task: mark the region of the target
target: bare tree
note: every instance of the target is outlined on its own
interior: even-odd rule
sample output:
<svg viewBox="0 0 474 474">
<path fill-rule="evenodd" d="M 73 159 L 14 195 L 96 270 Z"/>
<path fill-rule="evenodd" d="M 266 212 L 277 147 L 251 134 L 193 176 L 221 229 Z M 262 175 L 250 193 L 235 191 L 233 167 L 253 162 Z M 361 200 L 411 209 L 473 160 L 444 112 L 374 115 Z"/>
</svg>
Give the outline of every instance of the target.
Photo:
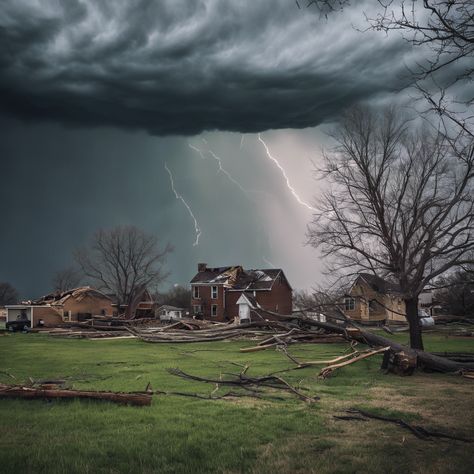
<svg viewBox="0 0 474 474">
<path fill-rule="evenodd" d="M 79 270 L 73 267 L 69 267 L 57 272 L 53 276 L 52 281 L 53 289 L 58 292 L 63 292 L 78 287 L 81 283 L 83 276 Z"/>
<path fill-rule="evenodd" d="M 471 91 L 466 94 L 460 93 L 459 83 L 471 84 L 474 77 L 474 3 L 470 0 L 373 0 L 373 9 L 371 14 L 364 14 L 368 24 L 368 29 L 388 33 L 395 30 L 403 35 L 404 39 L 414 46 L 423 48 L 425 59 L 417 62 L 417 69 L 410 71 L 413 78 L 412 85 L 427 105 L 427 111 L 434 111 L 442 121 L 445 135 L 453 137 L 463 133 L 474 140 L 474 116 L 472 109 L 474 98 Z M 339 0 L 314 0 L 307 4 L 329 13 L 340 10 L 349 5 L 349 1 Z"/>
<path fill-rule="evenodd" d="M 441 69 L 465 58 L 472 58 L 474 54 L 474 5 L 472 0 L 423 0 L 422 2 L 414 0 L 376 0 L 380 7 L 376 16 L 368 19 L 373 29 L 385 31 L 400 30 L 406 39 L 416 46 L 429 45 L 435 53 L 421 69 L 420 73 L 424 76 L 430 75 Z M 458 80 L 464 77 L 472 77 L 474 70 L 473 61 L 465 61 L 463 69 L 457 77 Z"/>
<path fill-rule="evenodd" d="M 434 295 L 435 301 L 448 313 L 453 315 L 474 318 L 474 264 L 465 266 L 445 276 L 439 278 L 435 283 L 436 287 Z"/>
<path fill-rule="evenodd" d="M 168 244 L 161 248 L 156 236 L 147 234 L 134 226 L 121 226 L 108 230 L 99 230 L 94 236 L 89 246 L 76 252 L 75 257 L 85 275 L 93 279 L 102 290 L 111 292 L 116 296 L 118 307 L 125 304 L 130 311 L 145 289 L 152 285 L 158 285 L 169 275 L 164 269 L 164 261 L 173 248 Z"/>
<path fill-rule="evenodd" d="M 459 83 L 470 84 L 474 78 L 474 3 L 470 0 L 423 0 L 422 2 L 414 0 L 377 0 L 380 8 L 375 18 L 368 18 L 370 28 L 387 32 L 394 30 L 401 31 L 405 39 L 416 47 L 423 47 L 432 53 L 423 62 L 419 62 L 417 70 L 411 71 L 414 79 L 414 87 L 427 103 L 429 111 L 433 111 L 439 116 L 444 127 L 444 132 L 449 138 L 464 135 L 474 140 L 474 115 L 472 111 L 474 96 L 459 93 Z M 439 74 L 449 69 L 449 74 Z"/>
<path fill-rule="evenodd" d="M 366 271 L 395 280 L 399 284 L 406 307 L 406 315 L 410 328 L 411 348 L 422 349 L 423 345 L 417 309 L 418 295 L 428 283 L 451 268 L 469 262 L 469 253 L 474 247 L 474 144 L 471 142 L 463 147 L 452 147 L 450 141 L 441 133 L 434 134 L 417 128 L 400 118 L 394 109 L 377 114 L 366 108 L 356 108 L 348 111 L 334 137 L 338 145 L 325 156 L 323 175 L 331 186 L 318 201 L 316 214 L 308 228 L 309 244 L 321 249 L 323 256 L 329 259 L 332 271 L 351 273 Z"/>
<path fill-rule="evenodd" d="M 19 299 L 19 296 L 17 291 L 10 283 L 6 282 L 0 282 L 0 306 L 8 305 L 17 303 Z"/>
</svg>

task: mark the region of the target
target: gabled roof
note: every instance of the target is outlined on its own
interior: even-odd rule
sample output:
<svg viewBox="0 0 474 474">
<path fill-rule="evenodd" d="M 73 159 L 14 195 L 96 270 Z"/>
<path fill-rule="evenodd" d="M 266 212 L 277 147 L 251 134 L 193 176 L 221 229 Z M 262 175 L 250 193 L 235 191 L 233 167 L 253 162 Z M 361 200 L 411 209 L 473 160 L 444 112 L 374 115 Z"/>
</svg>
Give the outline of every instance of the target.
<svg viewBox="0 0 474 474">
<path fill-rule="evenodd" d="M 250 294 L 243 292 L 240 296 L 236 302 L 236 304 L 247 304 L 253 309 L 260 308 L 260 306 L 252 294 Z"/>
<path fill-rule="evenodd" d="M 368 284 L 371 289 L 379 293 L 386 294 L 395 294 L 401 292 L 399 285 L 393 282 L 388 281 L 376 275 L 367 273 L 360 273 L 357 278 L 355 282 L 360 278 Z"/>
<path fill-rule="evenodd" d="M 227 267 L 207 268 L 203 271 L 198 272 L 191 281 L 191 284 L 195 283 L 200 284 L 223 284 L 227 286 L 232 290 L 240 291 L 271 290 L 274 283 L 280 274 L 284 277 L 285 281 L 289 284 L 284 274 L 282 269 L 255 269 L 245 270 L 240 266 L 229 266 Z"/>
</svg>

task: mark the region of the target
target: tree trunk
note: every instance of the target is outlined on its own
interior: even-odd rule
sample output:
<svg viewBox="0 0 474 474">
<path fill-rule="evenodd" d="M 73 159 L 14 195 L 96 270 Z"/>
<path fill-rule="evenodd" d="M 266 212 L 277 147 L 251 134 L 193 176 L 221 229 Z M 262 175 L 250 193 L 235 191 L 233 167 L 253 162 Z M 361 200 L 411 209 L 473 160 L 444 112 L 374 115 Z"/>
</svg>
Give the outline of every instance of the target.
<svg viewBox="0 0 474 474">
<path fill-rule="evenodd" d="M 276 313 L 260 309 L 263 314 L 268 313 L 282 321 L 293 321 L 296 319 L 300 320 L 302 324 L 321 328 L 333 333 L 340 334 L 351 340 L 355 340 L 361 343 L 369 345 L 373 347 L 383 347 L 390 346 L 394 352 L 398 352 L 403 351 L 409 354 L 414 352 L 418 359 L 418 365 L 429 370 L 443 372 L 457 372 L 465 370 L 474 370 L 474 362 L 459 362 L 432 354 L 420 349 L 411 349 L 406 346 L 360 328 L 352 330 L 345 325 L 341 325 L 321 322 L 305 317 L 305 316 L 297 318 L 293 316 L 286 316 Z M 356 324 L 352 323 L 353 327 Z"/>
<path fill-rule="evenodd" d="M 409 325 L 410 339 L 410 347 L 413 349 L 424 350 L 422 338 L 422 330 L 420 320 L 418 313 L 418 297 L 404 300 L 406 308 L 406 317 Z"/>
<path fill-rule="evenodd" d="M 133 393 L 89 391 L 66 389 L 47 388 L 0 384 L 0 398 L 15 398 L 38 399 L 74 399 L 83 398 L 99 400 L 105 400 L 117 403 L 144 406 L 150 406 L 152 401 L 152 393 L 143 392 L 141 393 L 137 392 Z"/>
</svg>

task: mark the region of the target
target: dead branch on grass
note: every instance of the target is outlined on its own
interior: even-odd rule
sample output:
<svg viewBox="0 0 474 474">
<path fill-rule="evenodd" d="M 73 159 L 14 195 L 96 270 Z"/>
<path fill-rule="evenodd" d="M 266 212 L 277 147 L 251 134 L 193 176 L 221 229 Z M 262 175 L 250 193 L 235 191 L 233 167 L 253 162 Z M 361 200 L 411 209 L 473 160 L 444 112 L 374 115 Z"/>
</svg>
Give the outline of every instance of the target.
<svg viewBox="0 0 474 474">
<path fill-rule="evenodd" d="M 312 403 L 319 399 L 319 397 L 311 397 L 306 395 L 291 385 L 280 377 L 274 375 L 270 375 L 259 377 L 253 377 L 246 375 L 248 369 L 247 365 L 239 374 L 226 374 L 231 376 L 234 378 L 226 378 L 214 379 L 202 377 L 186 373 L 177 368 L 170 368 L 166 370 L 171 374 L 188 380 L 190 380 L 207 383 L 218 384 L 224 386 L 230 386 L 239 387 L 254 392 L 261 387 L 264 387 L 283 390 L 292 393 L 305 402 Z"/>
<path fill-rule="evenodd" d="M 465 442 L 469 443 L 474 441 L 470 439 L 427 429 L 418 425 L 412 425 L 401 419 L 378 415 L 361 410 L 359 409 L 351 408 L 345 411 L 350 415 L 348 416 L 336 416 L 333 418 L 344 420 L 353 420 L 362 421 L 368 418 L 386 422 L 398 425 L 408 430 L 418 438 L 422 440 L 428 440 L 431 438 L 441 438 Z"/>
</svg>

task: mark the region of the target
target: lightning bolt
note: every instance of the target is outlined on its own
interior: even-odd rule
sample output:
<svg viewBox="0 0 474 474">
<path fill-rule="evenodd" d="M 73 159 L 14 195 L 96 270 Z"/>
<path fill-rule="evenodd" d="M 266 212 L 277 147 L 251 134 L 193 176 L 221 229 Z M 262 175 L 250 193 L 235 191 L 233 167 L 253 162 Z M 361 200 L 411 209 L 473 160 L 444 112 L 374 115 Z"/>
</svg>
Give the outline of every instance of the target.
<svg viewBox="0 0 474 474">
<path fill-rule="evenodd" d="M 171 188 L 176 198 L 182 202 L 193 220 L 194 224 L 195 232 L 196 237 L 193 246 L 197 246 L 199 243 L 199 238 L 201 234 L 201 230 L 198 224 L 197 220 L 188 204 L 180 194 L 175 189 L 173 176 L 165 161 L 164 166 L 170 177 Z"/>
<path fill-rule="evenodd" d="M 218 165 L 218 172 L 223 174 L 234 184 L 235 184 L 247 197 L 249 193 L 259 193 L 262 191 L 251 190 L 247 189 L 240 184 L 223 166 L 221 158 L 217 155 L 210 149 L 205 152 L 215 159 Z M 188 146 L 199 154 L 202 159 L 206 159 L 202 150 L 188 142 Z"/>
<path fill-rule="evenodd" d="M 221 158 L 216 155 L 212 150 L 209 150 L 209 154 L 218 162 L 219 170 L 219 172 L 221 172 L 233 183 L 240 188 L 240 189 L 243 193 L 247 194 L 251 191 L 243 187 L 239 182 L 235 180 L 229 172 L 223 168 Z"/>
<path fill-rule="evenodd" d="M 292 186 L 288 177 L 284 169 L 275 157 L 271 154 L 267 145 L 263 139 L 262 140 L 261 135 L 259 132 L 258 136 L 258 140 L 263 144 L 268 158 L 275 163 L 278 168 L 282 174 L 286 182 L 287 187 L 298 203 L 303 206 L 312 211 L 315 211 L 316 209 L 300 198 L 300 197 L 296 191 Z"/>
<path fill-rule="evenodd" d="M 199 154 L 202 159 L 204 160 L 206 159 L 202 151 L 198 148 L 189 143 L 188 142 L 188 146 Z"/>
</svg>

